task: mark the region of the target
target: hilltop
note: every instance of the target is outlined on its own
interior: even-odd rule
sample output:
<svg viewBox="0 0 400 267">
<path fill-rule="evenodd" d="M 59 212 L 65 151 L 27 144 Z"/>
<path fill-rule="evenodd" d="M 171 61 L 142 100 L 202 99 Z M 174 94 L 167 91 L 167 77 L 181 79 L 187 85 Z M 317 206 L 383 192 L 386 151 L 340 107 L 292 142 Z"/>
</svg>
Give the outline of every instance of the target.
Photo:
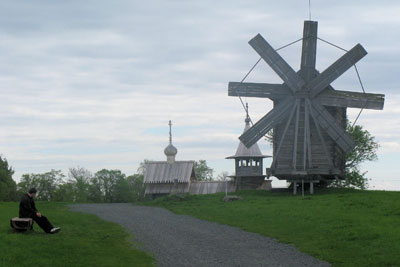
<svg viewBox="0 0 400 267">
<path fill-rule="evenodd" d="M 335 266 L 397 266 L 400 261 L 400 201 L 400 192 L 366 191 L 347 189 L 326 189 L 317 191 L 315 195 L 297 196 L 293 196 L 289 193 L 274 193 L 263 191 L 242 191 L 235 193 L 243 198 L 239 201 L 229 202 L 222 202 L 224 194 L 202 195 L 169 196 L 146 203 L 148 205 L 164 207 L 176 213 L 190 215 L 202 219 L 238 227 L 244 230 L 275 238 L 281 242 L 295 245 L 301 251 L 331 263 Z"/>
</svg>

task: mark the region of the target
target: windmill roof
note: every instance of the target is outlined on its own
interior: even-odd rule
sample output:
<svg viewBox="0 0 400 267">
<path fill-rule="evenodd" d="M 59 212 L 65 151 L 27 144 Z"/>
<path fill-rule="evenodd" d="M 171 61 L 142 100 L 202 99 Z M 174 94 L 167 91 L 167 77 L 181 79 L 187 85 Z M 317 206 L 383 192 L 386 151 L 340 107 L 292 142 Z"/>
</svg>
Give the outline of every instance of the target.
<svg viewBox="0 0 400 267">
<path fill-rule="evenodd" d="M 173 163 L 169 163 L 165 161 L 156 161 L 152 162 L 145 163 L 144 183 L 173 183 L 175 179 L 180 183 L 184 183 L 189 182 L 191 177 L 194 176 L 194 161 L 176 161 Z"/>
</svg>

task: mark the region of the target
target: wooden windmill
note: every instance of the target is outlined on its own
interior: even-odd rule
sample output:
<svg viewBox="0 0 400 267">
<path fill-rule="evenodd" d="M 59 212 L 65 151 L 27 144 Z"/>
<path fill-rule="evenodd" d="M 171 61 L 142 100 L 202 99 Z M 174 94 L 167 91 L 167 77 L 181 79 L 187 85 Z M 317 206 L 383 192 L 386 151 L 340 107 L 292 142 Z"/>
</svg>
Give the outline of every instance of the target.
<svg viewBox="0 0 400 267">
<path fill-rule="evenodd" d="M 384 95 L 335 90 L 330 84 L 367 54 L 363 47 L 359 43 L 320 74 L 316 69 L 317 21 L 305 21 L 302 42 L 301 66 L 299 71 L 295 72 L 264 38 L 259 34 L 248 42 L 261 57 L 279 76 L 285 82 L 281 84 L 229 82 L 228 96 L 239 96 L 269 98 L 274 102 L 274 108 L 238 138 L 249 148 L 266 134 L 273 129 L 273 161 L 269 173 L 277 178 L 294 182 L 302 180 L 310 182 L 323 179 L 344 179 L 345 155 L 355 147 L 355 143 L 345 130 L 346 122 L 346 108 L 377 109 L 382 111 L 384 103 Z"/>
</svg>

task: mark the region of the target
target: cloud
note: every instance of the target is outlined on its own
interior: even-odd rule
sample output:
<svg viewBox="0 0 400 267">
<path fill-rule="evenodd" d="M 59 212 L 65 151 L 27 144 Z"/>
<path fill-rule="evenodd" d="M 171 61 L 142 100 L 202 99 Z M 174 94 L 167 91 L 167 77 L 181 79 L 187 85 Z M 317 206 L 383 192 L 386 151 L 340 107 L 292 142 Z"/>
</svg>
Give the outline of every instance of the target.
<svg viewBox="0 0 400 267">
<path fill-rule="evenodd" d="M 400 125 L 399 121 L 400 115 L 400 94 L 386 94 L 384 110 L 383 111 L 369 110 L 364 110 L 356 123 L 361 125 L 373 135 L 376 139 L 380 145 L 380 147 L 378 151 L 378 155 L 383 154 L 395 152 L 400 152 Z M 355 120 L 360 110 L 354 109 L 350 109 L 348 113 L 350 121 L 354 121 Z"/>
</svg>

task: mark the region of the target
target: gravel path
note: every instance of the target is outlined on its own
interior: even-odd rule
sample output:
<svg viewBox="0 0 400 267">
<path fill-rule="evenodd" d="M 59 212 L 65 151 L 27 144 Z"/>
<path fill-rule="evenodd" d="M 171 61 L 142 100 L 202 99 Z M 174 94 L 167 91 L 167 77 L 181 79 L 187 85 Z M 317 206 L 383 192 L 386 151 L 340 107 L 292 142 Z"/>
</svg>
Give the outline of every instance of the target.
<svg viewBox="0 0 400 267">
<path fill-rule="evenodd" d="M 246 232 L 236 228 L 211 222 L 201 220 L 188 216 L 174 214 L 164 208 L 136 206 L 129 204 L 80 204 L 69 206 L 74 211 L 79 211 L 98 215 L 100 218 L 120 224 L 134 235 L 134 241 L 143 244 L 145 249 L 155 256 L 159 266 L 177 267 L 182 266 L 271 266 L 330 266 L 330 265 L 298 251 L 294 247 L 279 243 L 272 239 L 257 234 Z"/>
</svg>

